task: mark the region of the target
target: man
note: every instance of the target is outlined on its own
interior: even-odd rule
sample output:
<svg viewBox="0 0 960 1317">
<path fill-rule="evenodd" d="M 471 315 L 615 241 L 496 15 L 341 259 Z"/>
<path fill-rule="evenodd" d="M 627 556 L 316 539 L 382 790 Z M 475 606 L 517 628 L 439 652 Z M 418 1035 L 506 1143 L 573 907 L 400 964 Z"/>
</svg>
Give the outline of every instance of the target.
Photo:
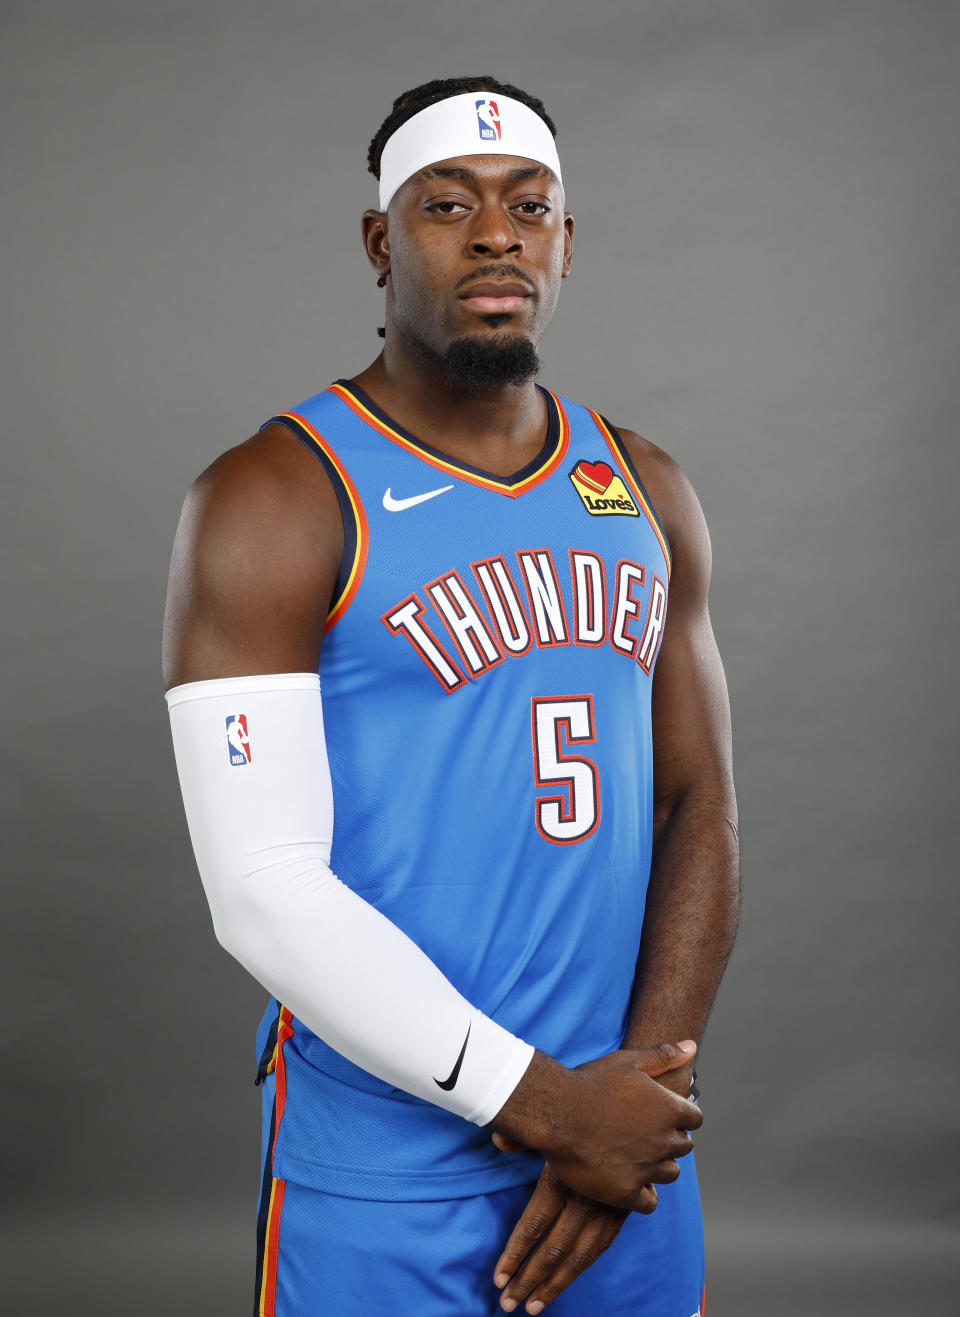
<svg viewBox="0 0 960 1317">
<path fill-rule="evenodd" d="M 697 499 L 678 467 L 650 442 L 535 384 L 538 344 L 572 261 L 573 218 L 566 212 L 552 122 L 537 99 L 488 77 L 433 82 L 403 95 L 370 146 L 381 206 L 363 214 L 365 250 L 387 293 L 383 353 L 365 370 L 279 415 L 205 471 L 187 499 L 175 548 L 165 628 L 164 676 L 187 819 L 219 939 L 273 994 L 257 1035 L 264 1118 L 256 1314 L 485 1314 L 500 1309 L 687 1317 L 702 1310 L 704 1265 L 699 1200 L 689 1132 L 702 1122 L 691 1092 L 694 1056 L 734 937 L 738 900 L 736 816 L 726 686 L 707 614 L 710 543 Z"/>
</svg>

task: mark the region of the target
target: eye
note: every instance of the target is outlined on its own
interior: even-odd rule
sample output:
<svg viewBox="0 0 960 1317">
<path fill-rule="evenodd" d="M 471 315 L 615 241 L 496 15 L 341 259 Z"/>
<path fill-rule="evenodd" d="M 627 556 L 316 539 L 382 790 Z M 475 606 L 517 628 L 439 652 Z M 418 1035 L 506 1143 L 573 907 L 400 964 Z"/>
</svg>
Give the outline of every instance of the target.
<svg viewBox="0 0 960 1317">
<path fill-rule="evenodd" d="M 458 210 L 466 210 L 467 208 L 464 203 L 450 200 L 443 200 L 438 202 L 430 203 L 426 208 L 428 211 L 443 214 L 454 214 Z"/>
<path fill-rule="evenodd" d="M 551 207 L 543 202 L 530 200 L 519 203 L 516 209 L 520 210 L 524 213 L 530 215 L 550 213 Z"/>
</svg>

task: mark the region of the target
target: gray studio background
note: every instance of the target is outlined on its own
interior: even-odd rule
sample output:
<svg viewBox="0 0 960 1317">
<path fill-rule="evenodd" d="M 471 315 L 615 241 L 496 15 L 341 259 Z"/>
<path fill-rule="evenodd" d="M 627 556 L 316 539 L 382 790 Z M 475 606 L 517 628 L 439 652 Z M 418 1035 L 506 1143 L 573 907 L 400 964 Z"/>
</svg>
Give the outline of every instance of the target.
<svg viewBox="0 0 960 1317">
<path fill-rule="evenodd" d="M 376 198 L 365 147 L 398 92 L 430 77 L 486 71 L 539 93 L 557 122 L 569 205 L 578 220 L 574 269 L 543 347 L 544 382 L 648 436 L 679 459 L 697 486 L 714 538 L 712 613 L 730 684 L 743 838 L 744 905 L 740 935 L 700 1057 L 705 1123 L 697 1144 L 707 1230 L 710 1317 L 954 1312 L 958 1198 L 955 1034 L 955 850 L 957 363 L 957 6 L 932 0 L 589 3 L 109 3 L 35 2 L 2 5 L 6 259 L 3 514 L 4 647 L 3 1190 L 4 1308 L 21 1313 L 236 1314 L 250 1309 L 259 1133 L 252 1036 L 265 994 L 216 944 L 183 823 L 159 675 L 160 622 L 170 546 L 183 494 L 202 467 L 269 417 L 374 357 L 382 298 L 359 244 L 359 213 Z"/>
</svg>

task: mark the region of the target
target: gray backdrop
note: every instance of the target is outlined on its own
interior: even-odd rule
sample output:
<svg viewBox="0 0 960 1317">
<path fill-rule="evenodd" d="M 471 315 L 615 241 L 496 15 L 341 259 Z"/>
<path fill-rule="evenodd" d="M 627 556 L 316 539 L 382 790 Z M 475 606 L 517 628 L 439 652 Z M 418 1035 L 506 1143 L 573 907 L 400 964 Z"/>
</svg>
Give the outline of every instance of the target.
<svg viewBox="0 0 960 1317">
<path fill-rule="evenodd" d="M 569 3 L 130 3 L 8 0 L 2 10 L 8 383 L 3 487 L 5 912 L 3 967 L 9 978 L 3 1047 L 5 1308 L 22 1313 L 246 1314 L 251 1292 L 259 1133 L 252 1036 L 265 994 L 216 944 L 183 823 L 159 678 L 159 630 L 169 550 L 183 492 L 206 463 L 279 409 L 364 366 L 378 350 L 381 298 L 360 247 L 359 213 L 376 198 L 365 147 L 398 91 L 432 77 L 486 71 L 539 93 L 557 121 L 569 205 L 578 219 L 575 266 L 544 344 L 544 382 L 640 431 L 675 455 L 697 485 L 713 534 L 712 611 L 732 694 L 746 894 L 739 940 L 700 1056 L 705 1119 L 697 1150 L 706 1215 L 710 1317 L 953 1311 L 958 1184 L 952 977 L 956 887 L 947 870 L 955 806 L 955 516 L 957 477 L 957 6 L 946 0 Z"/>
</svg>

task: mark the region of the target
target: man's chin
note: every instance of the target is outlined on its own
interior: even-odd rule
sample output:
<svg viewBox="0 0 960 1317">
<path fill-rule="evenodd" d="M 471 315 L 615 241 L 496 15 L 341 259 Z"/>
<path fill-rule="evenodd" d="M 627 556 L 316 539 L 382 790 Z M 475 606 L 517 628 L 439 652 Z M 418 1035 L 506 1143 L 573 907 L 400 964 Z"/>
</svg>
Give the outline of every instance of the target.
<svg viewBox="0 0 960 1317">
<path fill-rule="evenodd" d="M 498 388 L 507 385 L 522 385 L 533 379 L 541 368 L 541 363 L 532 341 L 523 334 L 495 332 L 465 335 L 452 341 L 443 357 L 446 378 L 449 384 L 473 389 L 479 391 Z M 499 323 L 508 320 L 508 316 L 493 315 L 484 318 L 490 329 L 497 330 Z"/>
</svg>

